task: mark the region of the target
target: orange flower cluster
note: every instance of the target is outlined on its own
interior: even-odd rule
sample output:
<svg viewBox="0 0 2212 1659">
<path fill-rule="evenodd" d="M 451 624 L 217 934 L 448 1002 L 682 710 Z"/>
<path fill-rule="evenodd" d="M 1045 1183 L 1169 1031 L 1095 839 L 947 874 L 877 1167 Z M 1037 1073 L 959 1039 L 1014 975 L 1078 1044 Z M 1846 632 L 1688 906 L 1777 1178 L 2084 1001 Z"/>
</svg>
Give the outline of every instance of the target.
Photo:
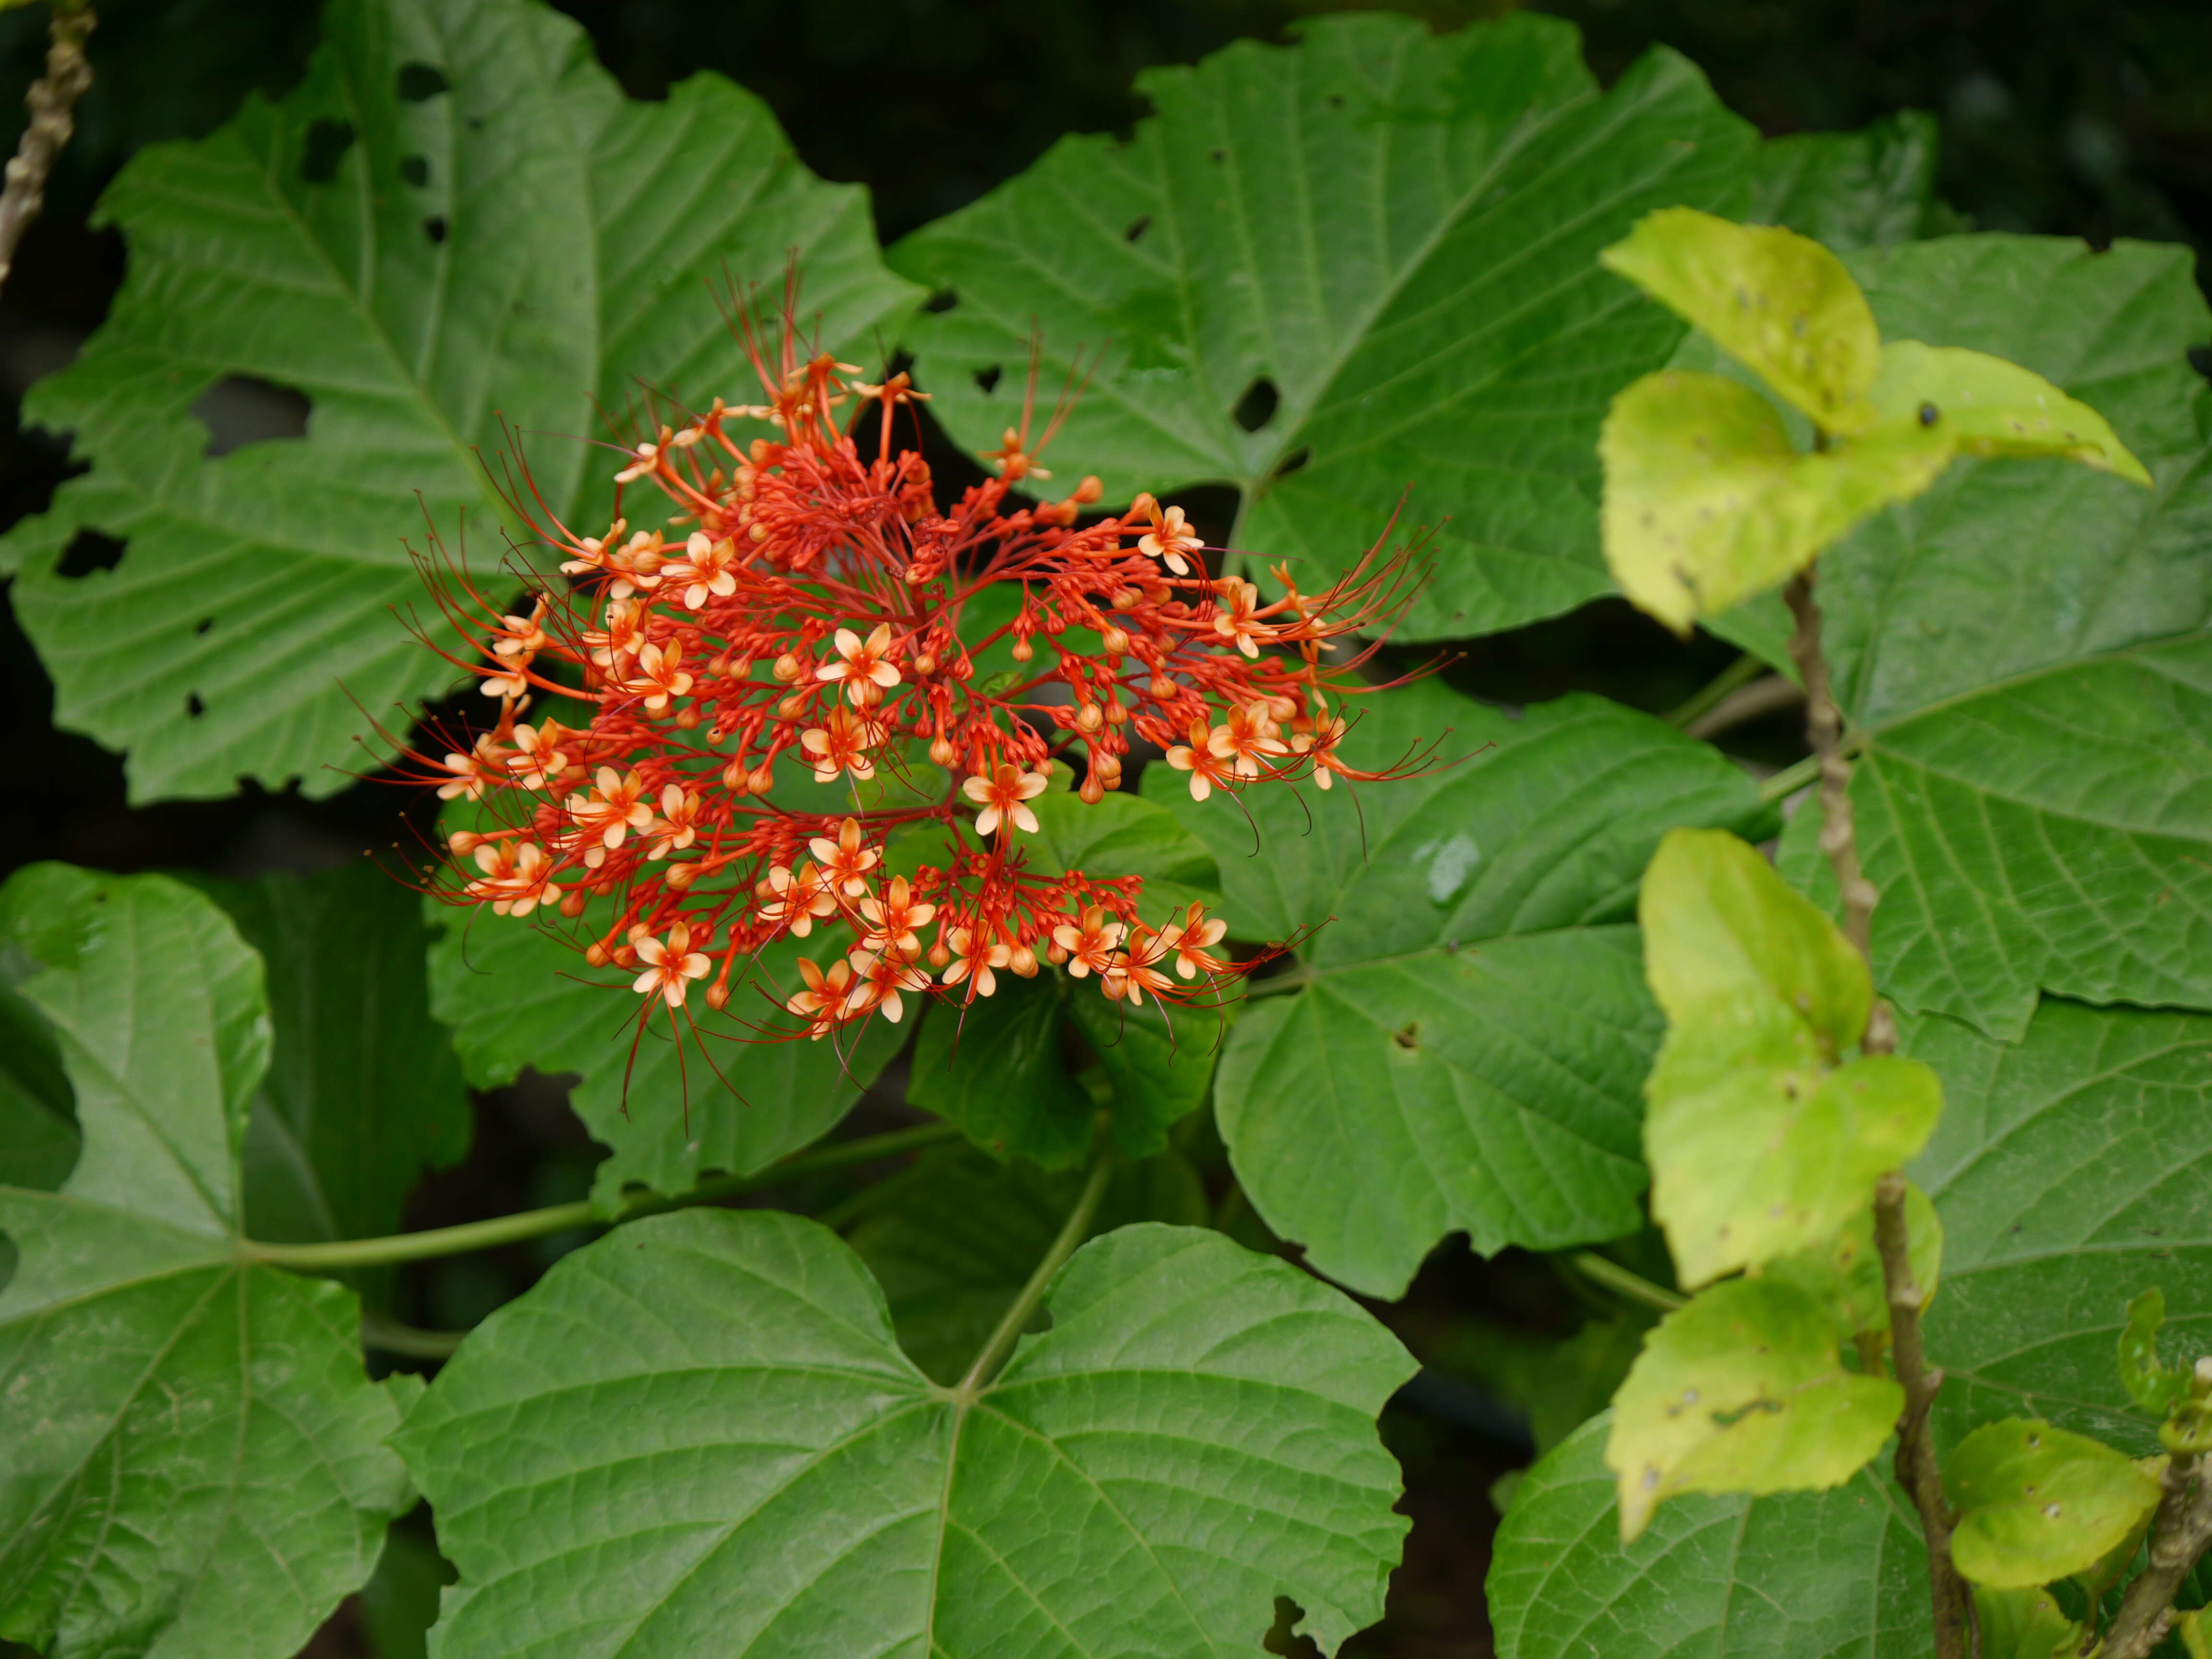
<svg viewBox="0 0 2212 1659">
<path fill-rule="evenodd" d="M 769 941 L 842 923 L 850 947 L 772 994 L 814 1036 L 876 1014 L 897 1021 L 909 994 L 969 1000 L 1051 962 L 1133 1004 L 1218 994 L 1238 969 L 1221 951 L 1224 926 L 1195 905 L 1158 927 L 1139 920 L 1139 878 L 1066 870 L 1043 854 L 1038 811 L 1059 769 L 1080 776 L 1074 798 L 1093 805 L 1120 787 L 1134 739 L 1162 749 L 1198 798 L 1264 781 L 1378 778 L 1343 761 L 1341 704 L 1369 651 L 1330 641 L 1385 630 L 1412 592 L 1405 558 L 1371 550 L 1328 591 L 1263 602 L 1253 583 L 1206 574 L 1206 549 L 1181 510 L 1141 495 L 1127 512 L 1080 521 L 1102 492 L 1095 477 L 1043 505 L 1018 497 L 1050 477 L 1036 462 L 1066 407 L 1032 447 L 1029 412 L 989 457 L 996 473 L 940 510 L 921 454 L 893 447 L 894 411 L 921 396 L 902 374 L 878 385 L 805 347 L 788 324 L 773 347 L 745 331 L 769 402 L 708 409 L 624 453 L 612 526 L 596 536 L 574 533 L 530 490 L 516 503 L 568 576 L 511 615 L 482 600 L 457 570 L 425 563 L 443 609 L 488 650 L 465 666 L 500 707 L 494 729 L 415 761 L 441 797 L 484 802 L 483 827 L 452 834 L 452 900 L 522 917 L 548 908 L 573 921 L 599 896 L 610 918 L 577 941 L 587 963 L 633 975 L 635 991 L 680 1009 L 694 985 L 719 1009 Z M 666 499 L 659 523 L 633 525 L 623 499 L 646 485 Z M 550 698 L 588 709 L 588 719 L 526 718 Z M 872 407 L 881 417 L 867 454 L 854 430 Z M 821 811 L 822 784 L 840 786 L 836 811 Z"/>
</svg>

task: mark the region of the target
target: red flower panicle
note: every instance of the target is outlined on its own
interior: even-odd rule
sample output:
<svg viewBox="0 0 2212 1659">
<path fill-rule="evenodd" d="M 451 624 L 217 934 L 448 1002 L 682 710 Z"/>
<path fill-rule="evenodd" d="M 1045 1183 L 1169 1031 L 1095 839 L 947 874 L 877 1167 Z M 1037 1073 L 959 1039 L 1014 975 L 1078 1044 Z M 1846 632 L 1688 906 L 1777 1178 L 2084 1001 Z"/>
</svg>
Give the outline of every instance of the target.
<svg viewBox="0 0 2212 1659">
<path fill-rule="evenodd" d="M 1404 556 L 1372 549 L 1328 590 L 1265 602 L 1249 581 L 1208 576 L 1205 548 L 1180 509 L 1141 495 L 1126 513 L 1080 521 L 1102 489 L 1087 477 L 1057 502 L 1024 501 L 1049 475 L 1036 461 L 1066 405 L 1032 445 L 1029 411 L 989 456 L 997 473 L 940 511 L 921 454 L 893 447 L 894 411 L 921 394 L 902 374 L 871 385 L 852 367 L 810 353 L 788 324 L 772 348 L 745 331 L 767 404 L 713 407 L 624 453 L 612 525 L 587 536 L 561 524 L 531 489 L 517 504 L 572 580 L 502 613 L 452 568 L 426 566 L 446 614 L 487 648 L 468 668 L 499 708 L 492 731 L 415 761 L 441 797 L 483 802 L 486 828 L 453 834 L 449 898 L 505 915 L 581 917 L 597 896 L 611 918 L 577 945 L 591 966 L 620 969 L 645 1000 L 679 1011 L 693 990 L 720 1009 L 764 945 L 842 922 L 852 945 L 772 994 L 816 1038 L 873 1015 L 896 1021 L 916 994 L 968 1002 L 1050 962 L 1133 1004 L 1217 999 L 1241 969 L 1219 947 L 1224 926 L 1195 905 L 1155 929 L 1139 920 L 1139 878 L 1063 872 L 1036 856 L 1037 803 L 1065 763 L 1090 805 L 1121 787 L 1133 740 L 1157 745 L 1199 799 L 1259 785 L 1403 775 L 1354 769 L 1340 755 L 1345 696 L 1373 689 L 1357 672 L 1372 650 L 1331 642 L 1386 631 L 1413 589 Z M 887 872 L 886 840 L 919 826 L 941 828 L 942 847 L 917 868 Z M 823 814 L 780 804 L 780 782 L 844 783 L 851 810 Z M 555 697 L 590 709 L 579 726 L 530 710 Z M 854 429 L 871 406 L 881 411 L 877 441 L 863 453 Z M 987 649 L 1015 666 L 980 672 Z"/>
</svg>

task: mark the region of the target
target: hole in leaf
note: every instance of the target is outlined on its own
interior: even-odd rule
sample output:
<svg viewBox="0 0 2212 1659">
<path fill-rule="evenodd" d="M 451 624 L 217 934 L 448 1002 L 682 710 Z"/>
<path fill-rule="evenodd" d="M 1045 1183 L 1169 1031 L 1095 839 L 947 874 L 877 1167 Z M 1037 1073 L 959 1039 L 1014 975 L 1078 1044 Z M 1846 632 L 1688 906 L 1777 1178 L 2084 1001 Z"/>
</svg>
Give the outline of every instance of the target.
<svg viewBox="0 0 2212 1659">
<path fill-rule="evenodd" d="M 2212 380 L 2212 346 L 2199 346 L 2189 349 L 2186 354 L 2188 362 L 2200 374 Z"/>
<path fill-rule="evenodd" d="M 955 308 L 959 301 L 957 291 L 951 289 L 944 289 L 932 294 L 923 304 L 921 309 L 927 313 L 941 314 Z"/>
<path fill-rule="evenodd" d="M 209 437 L 204 453 L 210 458 L 220 457 L 252 442 L 305 437 L 312 407 L 311 400 L 296 391 L 252 376 L 231 375 L 216 383 L 193 404 L 191 413 L 208 428 Z"/>
<path fill-rule="evenodd" d="M 1273 1623 L 1261 1639 L 1261 1648 L 1268 1654 L 1279 1656 L 1280 1659 L 1322 1659 L 1321 1650 L 1312 1637 L 1298 1632 L 1296 1627 L 1305 1616 L 1304 1609 L 1286 1595 L 1274 1597 Z"/>
<path fill-rule="evenodd" d="M 1255 433 L 1266 427 L 1276 413 L 1280 401 L 1279 389 L 1270 378 L 1261 376 L 1251 383 L 1231 410 L 1232 417 L 1242 429 L 1248 433 Z"/>
<path fill-rule="evenodd" d="M 114 568 L 125 551 L 125 543 L 89 530 L 80 530 L 64 552 L 56 567 L 58 574 L 66 579 L 79 580 L 95 572 Z"/>
<path fill-rule="evenodd" d="M 1149 228 L 1152 222 L 1151 216 L 1141 216 L 1132 223 L 1124 233 L 1125 240 L 1133 243 L 1139 240 Z"/>
<path fill-rule="evenodd" d="M 405 101 L 416 104 L 450 89 L 450 82 L 443 71 L 434 65 L 416 60 L 402 65 L 397 72 L 396 81 L 398 94 Z"/>
<path fill-rule="evenodd" d="M 203 619 L 196 624 L 193 631 L 196 635 L 204 636 L 210 631 L 215 624 L 215 618 L 208 617 Z"/>
<path fill-rule="evenodd" d="M 427 238 L 434 244 L 443 244 L 447 234 L 447 225 L 444 216 L 432 216 L 422 221 L 422 230 Z"/>
<path fill-rule="evenodd" d="M 409 185 L 419 188 L 428 185 L 429 175 L 429 166 L 427 158 L 419 155 L 404 157 L 399 164 L 400 177 Z"/>
<path fill-rule="evenodd" d="M 185 702 L 185 706 L 188 717 L 197 719 L 202 716 L 204 711 L 204 704 L 198 693 L 188 693 Z"/>
<path fill-rule="evenodd" d="M 1001 379 L 1001 367 L 997 364 L 992 364 L 975 371 L 973 377 L 977 388 L 987 396 L 992 393 Z"/>
<path fill-rule="evenodd" d="M 1272 478 L 1282 478 L 1304 468 L 1311 459 L 1310 446 L 1301 446 L 1283 459 L 1273 470 Z"/>
<path fill-rule="evenodd" d="M 301 180 L 310 184 L 326 184 L 334 179 L 341 161 L 356 140 L 356 130 L 349 122 L 326 118 L 316 120 L 310 126 L 303 142 L 300 167 Z"/>
</svg>

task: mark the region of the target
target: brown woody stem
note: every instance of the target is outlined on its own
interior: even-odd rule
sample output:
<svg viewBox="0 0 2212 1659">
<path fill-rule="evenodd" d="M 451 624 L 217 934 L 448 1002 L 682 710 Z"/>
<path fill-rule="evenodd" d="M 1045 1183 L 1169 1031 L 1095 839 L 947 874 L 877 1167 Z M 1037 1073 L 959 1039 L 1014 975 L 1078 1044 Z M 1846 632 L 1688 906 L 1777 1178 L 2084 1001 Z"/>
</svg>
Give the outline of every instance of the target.
<svg viewBox="0 0 2212 1659">
<path fill-rule="evenodd" d="M 1875 1194 L 1875 1234 L 1884 1276 L 1895 1372 L 1905 1395 L 1895 1461 L 1895 1474 L 1919 1512 L 1928 1557 L 1937 1659 L 1966 1659 L 1968 1650 L 1969 1597 L 1950 1554 L 1951 1524 L 1929 1427 L 1930 1410 L 1942 1376 L 1928 1366 L 1919 1322 L 1926 1297 L 1912 1273 L 1905 1208 L 1906 1183 L 1900 1171 L 1882 1175 Z M 1871 916 L 1879 895 L 1859 866 L 1849 787 L 1851 766 L 1844 752 L 1842 714 L 1834 699 L 1821 643 L 1821 615 L 1814 596 L 1814 577 L 1810 570 L 1792 579 L 1784 591 L 1796 625 L 1790 645 L 1807 696 L 1808 738 L 1818 766 L 1823 823 L 1819 843 L 1836 877 L 1842 910 L 1842 931 L 1863 957 L 1869 956 Z M 1895 1025 L 1886 1006 L 1876 1001 L 1862 1041 L 1863 1053 L 1884 1055 L 1895 1050 Z"/>
<path fill-rule="evenodd" d="M 2146 1570 L 2130 1584 L 2100 1652 L 2100 1659 L 2147 1659 L 2166 1635 L 2175 1618 L 2172 1603 L 2181 1584 L 2212 1543 L 2212 1480 L 2204 1479 L 2204 1459 L 2196 1454 L 2174 1455 L 2162 1478 L 2164 1494 L 2152 1529 Z"/>
<path fill-rule="evenodd" d="M 15 153 L 6 165 L 4 190 L 0 190 L 0 287 L 7 283 L 21 237 L 43 209 L 45 188 L 54 162 L 72 134 L 74 107 L 92 81 L 92 70 L 82 48 L 97 20 L 90 5 L 59 0 L 51 7 L 49 49 L 45 75 L 30 88 L 26 101 L 31 117 Z"/>
</svg>

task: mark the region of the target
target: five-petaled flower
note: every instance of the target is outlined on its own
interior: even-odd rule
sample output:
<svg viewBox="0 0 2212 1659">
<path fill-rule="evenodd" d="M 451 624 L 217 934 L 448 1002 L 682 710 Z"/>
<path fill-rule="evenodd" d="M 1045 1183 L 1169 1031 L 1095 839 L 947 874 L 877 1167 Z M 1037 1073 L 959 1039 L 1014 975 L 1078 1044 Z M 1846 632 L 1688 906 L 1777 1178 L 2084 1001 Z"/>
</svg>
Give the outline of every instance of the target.
<svg viewBox="0 0 2212 1659">
<path fill-rule="evenodd" d="M 670 927 L 665 945 L 648 933 L 636 939 L 632 945 L 638 959 L 647 965 L 634 983 L 635 992 L 649 996 L 658 993 L 672 1009 L 684 1003 L 689 984 L 712 971 L 712 960 L 704 953 L 690 950 L 691 933 L 687 924 L 678 921 Z"/>
<path fill-rule="evenodd" d="M 843 682 L 850 702 L 862 708 L 878 700 L 883 690 L 899 685 L 901 677 L 896 665 L 889 659 L 892 631 L 890 623 L 879 623 L 865 640 L 850 629 L 839 629 L 833 637 L 836 657 L 816 669 L 816 678 L 824 682 Z"/>
<path fill-rule="evenodd" d="M 963 793 L 981 807 L 974 823 L 977 836 L 988 837 L 997 832 L 1003 823 L 1011 829 L 1033 834 L 1039 832 L 1039 821 L 1026 803 L 1043 793 L 1050 782 L 1047 774 L 1025 772 L 1012 764 L 999 765 L 989 777 L 972 775 L 963 783 Z"/>
</svg>

